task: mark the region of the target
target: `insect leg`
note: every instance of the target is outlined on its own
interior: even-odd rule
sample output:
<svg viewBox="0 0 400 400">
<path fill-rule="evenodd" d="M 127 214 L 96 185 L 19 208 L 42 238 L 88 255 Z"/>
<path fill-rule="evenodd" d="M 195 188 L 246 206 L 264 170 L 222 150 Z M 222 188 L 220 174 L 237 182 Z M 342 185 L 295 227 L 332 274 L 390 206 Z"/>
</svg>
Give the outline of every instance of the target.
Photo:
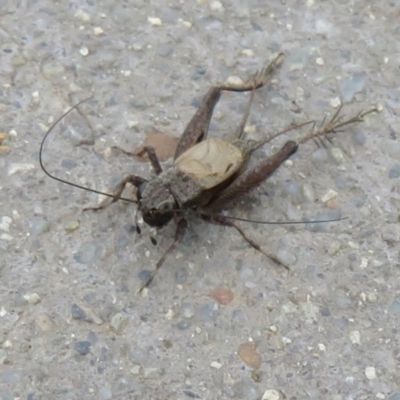
<svg viewBox="0 0 400 400">
<path fill-rule="evenodd" d="M 229 84 L 217 86 L 210 88 L 204 97 L 199 108 L 187 126 L 178 143 L 174 159 L 178 158 L 184 152 L 206 138 L 210 122 L 214 108 L 220 98 L 222 91 L 244 92 L 249 91 L 253 91 L 265 85 L 269 80 L 274 71 L 281 62 L 283 57 L 281 52 L 277 57 L 275 57 L 269 65 L 246 82 L 240 85 L 229 85 Z M 245 124 L 251 104 L 250 100 L 248 108 L 247 116 L 243 117 L 242 123 Z"/>
<path fill-rule="evenodd" d="M 139 290 L 139 293 L 143 291 L 143 289 L 148 287 L 154 279 L 156 274 L 163 264 L 168 256 L 174 251 L 177 246 L 181 241 L 186 231 L 187 225 L 187 221 L 183 218 L 178 221 L 173 243 L 169 247 L 164 253 L 157 263 L 155 269 L 149 279 L 143 284 Z"/>
<path fill-rule="evenodd" d="M 225 205 L 226 203 L 256 187 L 265 180 L 287 159 L 294 153 L 297 151 L 298 145 L 295 141 L 288 141 L 280 150 L 251 169 L 246 171 L 240 175 L 226 188 L 215 197 L 207 206 L 207 208 L 212 210 L 217 209 Z"/>
<path fill-rule="evenodd" d="M 96 211 L 107 207 L 113 203 L 119 200 L 127 184 L 130 183 L 137 188 L 144 183 L 148 181 L 138 176 L 129 175 L 123 179 L 120 183 L 118 183 L 113 194 L 113 197 L 108 197 L 97 206 L 93 207 L 87 207 L 83 209 L 84 211 L 88 210 L 92 210 Z"/>
<path fill-rule="evenodd" d="M 233 222 L 228 220 L 222 215 L 213 215 L 209 216 L 206 214 L 200 214 L 200 218 L 212 223 L 216 224 L 235 228 L 238 232 L 249 245 L 258 251 L 278 265 L 282 266 L 288 270 L 290 270 L 290 268 L 279 260 L 272 254 L 268 252 L 261 248 L 261 246 L 248 236 L 246 234 L 240 227 Z"/>
<path fill-rule="evenodd" d="M 364 121 L 364 117 L 369 114 L 374 112 L 378 112 L 378 108 L 374 108 L 363 112 L 360 112 L 353 117 L 344 120 L 339 116 L 342 106 L 340 106 L 333 116 L 328 122 L 324 122 L 320 128 L 316 129 L 314 127 L 308 132 L 298 137 L 295 141 L 299 144 L 303 143 L 311 139 L 327 137 L 327 135 L 333 133 L 338 132 L 338 129 L 351 124 L 362 122 Z"/>
<path fill-rule="evenodd" d="M 127 155 L 131 156 L 135 156 L 138 155 L 142 157 L 143 153 L 147 153 L 147 157 L 148 156 L 153 168 L 155 173 L 158 175 L 162 172 L 162 168 L 159 161 L 154 148 L 150 146 L 146 146 L 138 153 L 131 152 L 117 146 L 113 146 L 112 149 L 118 150 Z"/>
</svg>

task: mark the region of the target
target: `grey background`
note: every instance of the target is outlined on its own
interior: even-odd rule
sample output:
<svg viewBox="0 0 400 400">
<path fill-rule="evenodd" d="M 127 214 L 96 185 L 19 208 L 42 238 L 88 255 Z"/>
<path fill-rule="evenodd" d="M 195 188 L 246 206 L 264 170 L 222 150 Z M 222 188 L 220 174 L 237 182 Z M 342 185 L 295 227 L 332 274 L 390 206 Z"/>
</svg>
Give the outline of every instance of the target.
<svg viewBox="0 0 400 400">
<path fill-rule="evenodd" d="M 330 1 L 133 1 L 0 1 L 0 130 L 8 134 L 0 158 L 1 171 L 0 282 L 0 399 L 262 399 L 400 399 L 399 268 L 399 204 L 400 148 L 398 139 L 399 85 L 400 2 Z M 158 234 L 158 247 L 151 246 L 147 227 L 139 237 L 133 230 L 134 205 L 116 204 L 101 212 L 82 212 L 83 205 L 96 204 L 99 196 L 51 181 L 40 170 L 37 159 L 40 142 L 49 124 L 69 107 L 93 93 L 94 97 L 57 127 L 45 148 L 45 162 L 56 175 L 101 190 L 109 190 L 126 172 L 150 177 L 150 166 L 107 150 L 115 144 L 131 150 L 145 139 L 145 132 L 156 129 L 179 137 L 208 87 L 235 75 L 245 78 L 264 66 L 280 50 L 286 59 L 270 85 L 257 92 L 249 123 L 254 129 L 255 139 L 291 123 L 333 115 L 336 99 L 343 98 L 347 115 L 381 104 L 383 111 L 338 134 L 326 149 L 310 141 L 264 185 L 228 208 L 231 215 L 264 220 L 297 220 L 314 216 L 339 215 L 350 218 L 339 223 L 310 226 L 269 226 L 242 224 L 248 235 L 292 265 L 289 274 L 250 248 L 235 231 L 193 220 L 182 244 L 163 266 L 146 296 L 136 295 L 142 280 L 172 239 L 173 224 Z M 217 109 L 210 133 L 227 138 L 233 133 L 246 105 L 246 95 L 226 94 Z M 237 356 L 238 345 L 253 342 L 263 362 L 256 372 Z M 221 305 L 210 297 L 211 290 L 223 286 L 235 296 L 229 304 Z M 330 189 L 337 192 L 333 211 L 322 201 Z M 255 154 L 257 160 L 274 151 L 271 145 Z M 160 27 L 148 17 L 161 19 Z M 275 150 L 286 138 L 274 142 Z"/>
</svg>

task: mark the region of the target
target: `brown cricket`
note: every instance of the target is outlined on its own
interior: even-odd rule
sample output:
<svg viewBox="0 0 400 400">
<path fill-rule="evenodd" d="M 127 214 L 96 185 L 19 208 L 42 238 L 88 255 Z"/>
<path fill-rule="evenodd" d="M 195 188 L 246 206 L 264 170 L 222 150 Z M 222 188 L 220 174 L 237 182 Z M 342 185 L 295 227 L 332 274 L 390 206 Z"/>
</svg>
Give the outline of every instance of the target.
<svg viewBox="0 0 400 400">
<path fill-rule="evenodd" d="M 251 246 L 278 264 L 283 265 L 277 258 L 262 248 L 250 238 L 243 231 L 234 221 L 240 219 L 225 216 L 217 212 L 228 202 L 256 187 L 265 180 L 286 160 L 297 151 L 299 144 L 314 138 L 323 138 L 347 125 L 363 121 L 363 117 L 370 113 L 375 112 L 375 108 L 358 114 L 351 118 L 344 120 L 339 117 L 341 106 L 329 121 L 324 121 L 319 128 L 313 127 L 293 140 L 289 140 L 274 154 L 250 169 L 246 169 L 249 159 L 254 151 L 282 134 L 308 124 L 312 121 L 290 126 L 259 141 L 245 138 L 245 127 L 250 111 L 255 91 L 265 85 L 281 62 L 283 55 L 279 54 L 267 67 L 240 86 L 224 85 L 211 87 L 205 95 L 199 108 L 187 126 L 178 143 L 172 167 L 164 171 L 153 147 L 144 147 L 156 175 L 149 180 L 135 175 L 130 175 L 121 180 L 113 194 L 104 193 L 65 181 L 50 174 L 43 166 L 42 157 L 43 146 L 47 137 L 57 123 L 82 102 L 70 109 L 51 126 L 44 137 L 40 149 L 40 165 L 47 175 L 62 182 L 108 196 L 108 199 L 97 207 L 85 208 L 95 210 L 101 209 L 121 199 L 128 200 L 121 197 L 127 183 L 137 187 L 137 200 L 131 200 L 137 204 L 137 210 L 141 213 L 147 225 L 160 229 L 172 220 L 177 224 L 174 239 L 156 264 L 153 274 L 142 286 L 140 291 L 149 286 L 160 267 L 182 239 L 187 227 L 186 214 L 191 212 L 199 217 L 212 223 L 234 227 Z M 251 91 L 245 113 L 233 139 L 229 142 L 218 138 L 207 138 L 208 130 L 213 111 L 223 91 L 240 92 Z"/>
</svg>

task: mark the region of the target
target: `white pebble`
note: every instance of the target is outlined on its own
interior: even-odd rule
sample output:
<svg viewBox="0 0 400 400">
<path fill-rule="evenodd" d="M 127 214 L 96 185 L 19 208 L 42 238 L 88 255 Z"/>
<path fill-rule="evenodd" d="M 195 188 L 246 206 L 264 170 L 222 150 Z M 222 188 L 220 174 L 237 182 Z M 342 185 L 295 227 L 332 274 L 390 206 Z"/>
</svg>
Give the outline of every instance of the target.
<svg viewBox="0 0 400 400">
<path fill-rule="evenodd" d="M 9 232 L 10 224 L 12 223 L 12 219 L 11 218 L 7 216 L 3 216 L 1 219 L 0 224 L 0 229 L 6 232 Z"/>
<path fill-rule="evenodd" d="M 38 98 L 39 97 L 39 93 L 40 92 L 36 91 L 32 93 L 32 97 L 34 98 Z"/>
<path fill-rule="evenodd" d="M 104 32 L 104 30 L 100 27 L 95 27 L 94 26 L 93 31 L 96 36 L 99 36 L 103 34 Z"/>
<path fill-rule="evenodd" d="M 241 51 L 241 55 L 242 54 L 246 56 L 251 57 L 254 55 L 254 51 L 251 49 L 244 49 Z"/>
<path fill-rule="evenodd" d="M 359 331 L 355 330 L 356 331 L 351 331 L 349 335 L 350 340 L 352 344 L 357 344 L 357 345 L 361 344 L 361 336 Z"/>
<path fill-rule="evenodd" d="M 365 269 L 368 265 L 368 259 L 364 257 L 362 257 L 361 260 L 360 269 Z"/>
<path fill-rule="evenodd" d="M 226 82 L 227 85 L 232 86 L 239 87 L 243 85 L 243 81 L 240 77 L 236 76 L 229 76 Z"/>
<path fill-rule="evenodd" d="M 15 238 L 7 233 L 2 233 L 4 234 L 0 235 L 0 239 L 3 240 L 5 240 L 7 242 L 11 242 Z"/>
<path fill-rule="evenodd" d="M 156 26 L 161 26 L 162 24 L 162 20 L 160 18 L 156 17 L 148 17 L 148 21 L 149 21 L 151 25 Z"/>
<path fill-rule="evenodd" d="M 321 196 L 321 200 L 324 204 L 325 203 L 332 199 L 337 198 L 338 194 L 335 190 L 331 189 L 329 189 L 325 194 Z"/>
<path fill-rule="evenodd" d="M 23 172 L 27 172 L 32 170 L 35 169 L 35 165 L 34 164 L 22 163 L 12 163 L 9 168 L 8 171 L 8 175 L 10 176 L 17 173 Z"/>
<path fill-rule="evenodd" d="M 370 380 L 376 379 L 376 369 L 373 367 L 367 367 L 365 370 L 365 376 Z"/>
<path fill-rule="evenodd" d="M 79 10 L 75 13 L 74 18 L 75 18 L 85 22 L 89 22 L 91 19 L 90 15 L 86 12 L 82 10 Z"/>
<path fill-rule="evenodd" d="M 89 53 L 89 51 L 87 47 L 82 47 L 79 51 L 79 53 L 83 56 L 87 56 Z"/>
<path fill-rule="evenodd" d="M 16 130 L 12 129 L 9 131 L 9 135 L 15 137 L 18 135 Z"/>
<path fill-rule="evenodd" d="M 190 28 L 192 27 L 192 23 L 189 21 L 182 21 L 182 23 L 186 28 Z"/>
<path fill-rule="evenodd" d="M 316 61 L 315 59 L 316 64 L 321 66 L 325 64 L 323 58 L 319 57 L 317 59 L 316 57 Z"/>
<path fill-rule="evenodd" d="M 133 366 L 130 370 L 130 372 L 134 375 L 139 375 L 140 371 L 140 366 L 138 365 Z"/>
<path fill-rule="evenodd" d="M 340 98 L 337 97 L 330 100 L 330 105 L 335 108 L 337 108 L 341 105 L 341 101 Z"/>
<path fill-rule="evenodd" d="M 326 348 L 325 344 L 321 343 L 318 344 L 318 349 L 323 352 L 326 352 Z"/>
<path fill-rule="evenodd" d="M 278 328 L 274 325 L 271 325 L 269 328 L 270 331 L 273 332 L 277 332 Z"/>
<path fill-rule="evenodd" d="M 282 337 L 282 340 L 283 344 L 291 344 L 292 342 L 292 340 L 290 338 L 286 337 Z"/>
<path fill-rule="evenodd" d="M 277 390 L 269 389 L 265 391 L 262 397 L 262 400 L 278 400 L 280 399 L 280 395 L 278 391 Z"/>
<path fill-rule="evenodd" d="M 213 11 L 223 11 L 224 8 L 221 2 L 219 1 L 212 1 L 210 4 L 210 9 Z"/>
<path fill-rule="evenodd" d="M 215 369 L 219 370 L 222 366 L 222 364 L 218 362 L 214 361 L 210 363 L 210 366 Z"/>
<path fill-rule="evenodd" d="M 38 304 L 41 300 L 40 296 L 36 293 L 27 293 L 22 297 L 30 304 Z"/>
</svg>

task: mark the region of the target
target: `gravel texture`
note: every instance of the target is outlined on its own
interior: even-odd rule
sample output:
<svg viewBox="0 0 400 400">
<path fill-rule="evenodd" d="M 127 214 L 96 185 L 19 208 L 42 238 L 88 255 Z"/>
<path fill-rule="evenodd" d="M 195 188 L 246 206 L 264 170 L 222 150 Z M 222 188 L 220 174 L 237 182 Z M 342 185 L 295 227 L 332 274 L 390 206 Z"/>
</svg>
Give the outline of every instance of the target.
<svg viewBox="0 0 400 400">
<path fill-rule="evenodd" d="M 400 111 L 399 65 L 400 43 L 400 2 L 259 0 L 199 1 L 20 1 L 2 0 L 0 6 L 0 137 L 0 399 L 178 399 L 300 400 L 305 399 L 400 399 L 400 304 L 399 251 L 400 151 L 398 115 Z M 250 248 L 234 230 L 191 219 L 188 233 L 175 253 L 169 258 L 144 296 L 136 293 L 173 237 L 173 224 L 157 234 L 158 246 L 152 246 L 147 226 L 139 236 L 134 229 L 134 205 L 119 203 L 99 212 L 82 211 L 83 206 L 97 204 L 100 196 L 48 179 L 37 164 L 40 142 L 49 125 L 72 105 L 91 95 L 94 96 L 60 123 L 46 145 L 44 159 L 48 169 L 59 177 L 100 190 L 109 190 L 127 173 L 150 177 L 150 165 L 109 150 L 114 145 L 130 150 L 142 144 L 147 132 L 156 130 L 179 137 L 210 84 L 243 78 L 265 66 L 277 52 L 285 52 L 285 61 L 268 86 L 257 92 L 247 129 L 255 139 L 293 123 L 332 115 L 342 100 L 346 116 L 379 105 L 383 112 L 367 117 L 364 123 L 338 132 L 325 147 L 309 141 L 262 186 L 228 208 L 229 214 L 251 219 L 289 221 L 349 217 L 337 223 L 270 226 L 241 223 L 246 233 L 291 268 L 289 273 Z M 210 127 L 211 134 L 228 138 L 235 130 L 246 107 L 246 94 L 224 94 Z M 285 141 L 281 137 L 274 144 L 256 152 L 254 159 L 259 161 Z"/>
</svg>

